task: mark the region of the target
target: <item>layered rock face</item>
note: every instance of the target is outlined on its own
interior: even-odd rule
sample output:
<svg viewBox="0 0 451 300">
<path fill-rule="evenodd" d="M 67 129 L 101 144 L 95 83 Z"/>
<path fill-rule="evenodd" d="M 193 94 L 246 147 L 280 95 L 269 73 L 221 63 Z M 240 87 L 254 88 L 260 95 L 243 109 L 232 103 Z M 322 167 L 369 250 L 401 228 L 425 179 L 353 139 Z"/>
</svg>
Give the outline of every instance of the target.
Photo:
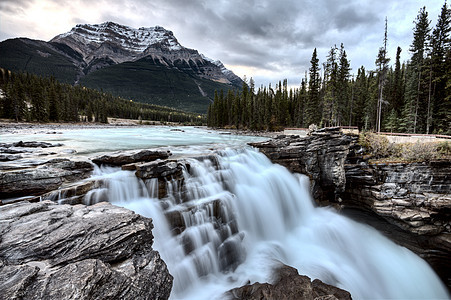
<svg viewBox="0 0 451 300">
<path fill-rule="evenodd" d="M 72 161 L 68 159 L 53 159 L 41 164 L 40 164 L 35 168 L 28 168 L 20 170 L 14 170 L 0 173 L 0 185 L 2 188 L 0 191 L 0 202 L 2 198 L 26 196 L 36 195 L 40 195 L 57 189 L 65 183 L 77 181 L 89 177 L 94 165 L 86 161 Z"/>
<path fill-rule="evenodd" d="M 356 142 L 357 138 L 344 135 L 337 129 L 320 129 L 304 139 L 293 136 L 282 137 L 268 142 L 251 144 L 265 154 L 274 162 L 285 166 L 291 171 L 308 175 L 311 180 L 312 195 L 318 204 L 323 205 L 333 204 L 340 209 L 351 207 L 368 212 L 374 216 L 359 217 L 360 221 L 370 223 L 396 242 L 410 249 L 428 261 L 445 283 L 451 288 L 451 264 L 449 258 L 451 254 L 451 161 L 441 161 L 426 163 L 406 163 L 370 164 L 362 158 L 360 146 Z"/>
<path fill-rule="evenodd" d="M 158 253 L 152 249 L 153 237 L 151 220 L 140 216 L 128 210 L 105 203 L 87 207 L 83 205 L 57 205 L 49 201 L 37 203 L 20 202 L 1 207 L 0 222 L 0 299 L 168 299 L 171 290 L 172 278 Z"/>
<path fill-rule="evenodd" d="M 305 174 L 310 177 L 312 195 L 316 201 L 323 204 L 336 203 L 341 202 L 341 196 L 345 189 L 346 183 L 344 165 L 352 142 L 356 139 L 342 134 L 339 128 L 329 128 L 313 132 L 307 138 L 301 138 L 297 136 L 281 136 L 276 139 L 261 143 L 251 143 L 251 145 L 257 148 L 275 163 L 285 166 L 292 172 Z"/>
<path fill-rule="evenodd" d="M 389 235 L 399 243 L 409 248 L 427 260 L 449 287 L 451 287 L 451 263 L 449 259 L 451 253 L 451 161 L 438 161 L 427 163 L 409 163 L 370 164 L 366 163 L 345 165 L 346 175 L 346 191 L 342 198 L 345 206 L 368 210 L 401 229 L 400 234 L 389 232 Z M 375 224 L 380 230 L 387 232 L 387 226 L 383 224 Z M 401 232 L 403 231 L 410 233 L 407 237 Z"/>
</svg>

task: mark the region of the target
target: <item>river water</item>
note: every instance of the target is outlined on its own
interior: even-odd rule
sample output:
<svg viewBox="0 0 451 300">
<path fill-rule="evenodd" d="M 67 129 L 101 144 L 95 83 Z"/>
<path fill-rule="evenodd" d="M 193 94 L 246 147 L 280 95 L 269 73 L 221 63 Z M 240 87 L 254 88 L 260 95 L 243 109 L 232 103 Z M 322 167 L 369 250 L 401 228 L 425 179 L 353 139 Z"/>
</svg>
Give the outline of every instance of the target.
<svg viewBox="0 0 451 300">
<path fill-rule="evenodd" d="M 316 207 L 309 193 L 309 183 L 307 177 L 291 173 L 283 167 L 272 163 L 262 154 L 247 146 L 246 142 L 262 140 L 258 137 L 226 135 L 200 128 L 184 128 L 155 127 L 151 128 L 127 128 L 72 130 L 54 135 L 42 134 L 11 136 L 7 140 L 33 140 L 65 143 L 65 148 L 75 150 L 74 156 L 86 156 L 118 150 L 150 148 L 164 148 L 185 159 L 186 167 L 183 172 L 184 184 L 183 188 L 170 180 L 167 184 L 168 194 L 164 199 L 156 199 L 156 181 L 143 182 L 130 171 L 122 171 L 117 168 L 96 168 L 93 177 L 103 178 L 108 185 L 87 195 L 86 201 L 92 203 L 106 195 L 110 202 L 130 209 L 142 215 L 153 219 L 154 248 L 159 251 L 175 280 L 171 299 L 220 299 L 225 291 L 249 283 L 270 281 L 272 268 L 282 263 L 295 267 L 302 274 L 348 290 L 354 299 L 444 299 L 449 297 L 444 286 L 428 264 L 410 251 L 395 244 L 370 227 L 353 221 L 341 215 L 331 208 Z M 182 216 L 184 228 L 175 233 L 165 216 L 174 212 Z M 205 154 L 211 155 L 203 159 L 188 158 Z"/>
</svg>

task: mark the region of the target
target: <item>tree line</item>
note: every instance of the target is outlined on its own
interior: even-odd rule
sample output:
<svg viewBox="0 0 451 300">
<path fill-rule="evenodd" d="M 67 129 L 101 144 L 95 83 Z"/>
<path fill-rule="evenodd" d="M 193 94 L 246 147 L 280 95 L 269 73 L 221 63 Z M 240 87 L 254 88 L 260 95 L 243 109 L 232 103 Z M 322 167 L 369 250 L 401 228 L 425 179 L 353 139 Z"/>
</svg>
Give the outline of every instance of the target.
<svg viewBox="0 0 451 300">
<path fill-rule="evenodd" d="M 358 69 L 356 76 L 351 75 L 350 62 L 343 44 L 331 47 L 325 62 L 321 67 L 315 47 L 311 58 L 309 71 L 305 73 L 299 88 L 289 90 L 287 80 L 278 83 L 275 88 L 262 86 L 256 89 L 252 78 L 243 84 L 241 92 L 228 91 L 226 95 L 221 91 L 215 94 L 214 102 L 208 107 L 207 124 L 212 127 L 230 127 L 254 130 L 279 130 L 285 127 L 307 127 L 311 124 L 322 126 L 357 126 L 361 129 L 368 130 L 393 132 L 451 134 L 451 44 L 450 33 L 451 11 L 445 1 L 435 27 L 431 29 L 431 24 L 425 7 L 421 8 L 414 22 L 413 39 L 409 49 L 412 57 L 407 62 L 401 63 L 400 58 L 402 49 L 398 46 L 394 65 L 389 65 L 390 59 L 387 50 L 388 35 L 386 19 L 384 39 L 375 61 L 376 69 L 367 71 L 363 66 Z"/>
<path fill-rule="evenodd" d="M 0 118 L 13 119 L 17 121 L 58 122 L 93 122 L 108 123 L 108 117 L 168 122 L 187 123 L 200 125 L 205 123 L 205 116 L 185 112 L 167 107 L 141 103 L 119 97 L 115 97 L 111 94 L 84 87 L 60 83 L 52 77 L 48 78 L 26 73 L 16 73 L 0 68 Z"/>
</svg>

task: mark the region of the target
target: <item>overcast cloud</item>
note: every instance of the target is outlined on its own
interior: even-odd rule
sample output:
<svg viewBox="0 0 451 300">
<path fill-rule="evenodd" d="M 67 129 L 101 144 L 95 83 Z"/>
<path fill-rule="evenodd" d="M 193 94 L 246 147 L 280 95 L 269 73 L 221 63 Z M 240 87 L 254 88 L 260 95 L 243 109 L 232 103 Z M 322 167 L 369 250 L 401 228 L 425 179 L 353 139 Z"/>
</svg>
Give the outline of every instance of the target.
<svg viewBox="0 0 451 300">
<path fill-rule="evenodd" d="M 402 59 L 406 60 L 410 56 L 408 49 L 412 39 L 413 22 L 420 8 L 425 5 L 433 27 L 445 0 L 384 0 L 380 1 L 358 0 L 339 1 L 335 0 L 252 0 L 248 1 L 236 0 L 136 0 L 127 1 L 119 0 L 102 1 L 82 0 L 0 0 L 0 40 L 17 37 L 25 37 L 47 41 L 59 34 L 68 31 L 77 24 L 82 23 L 94 24 L 111 21 L 137 28 L 159 25 L 173 31 L 176 37 L 183 46 L 196 49 L 210 58 L 221 60 L 226 66 L 240 76 L 253 77 L 257 85 L 275 83 L 287 77 L 290 85 L 298 85 L 306 70 L 308 70 L 313 49 L 317 48 L 321 64 L 324 60 L 331 46 L 343 44 L 350 60 L 353 74 L 362 64 L 368 69 L 373 69 L 377 53 L 382 44 L 384 32 L 384 19 L 388 18 L 388 43 L 389 51 L 393 64 L 397 46 L 401 46 L 403 53 Z"/>
</svg>

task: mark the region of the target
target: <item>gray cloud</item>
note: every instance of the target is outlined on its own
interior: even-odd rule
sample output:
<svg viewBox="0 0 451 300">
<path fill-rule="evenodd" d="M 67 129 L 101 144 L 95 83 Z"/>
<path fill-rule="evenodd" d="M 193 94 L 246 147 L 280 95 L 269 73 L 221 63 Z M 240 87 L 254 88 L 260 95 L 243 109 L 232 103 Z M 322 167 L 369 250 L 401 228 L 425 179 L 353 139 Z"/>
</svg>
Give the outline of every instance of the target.
<svg viewBox="0 0 451 300">
<path fill-rule="evenodd" d="M 200 0 L 103 0 L 99 1 L 85 0 L 46 0 L 63 7 L 73 5 L 86 8 L 90 13 L 84 14 L 82 9 L 70 16 L 74 24 L 113 21 L 134 27 L 147 27 L 159 25 L 173 31 L 178 40 L 186 47 L 196 49 L 214 59 L 219 59 L 228 65 L 252 68 L 259 74 L 245 74 L 249 77 L 260 80 L 275 82 L 286 77 L 297 85 L 308 69 L 312 51 L 316 46 L 322 62 L 331 46 L 343 42 L 354 71 L 362 64 L 368 69 L 374 68 L 374 62 L 378 49 L 382 44 L 385 16 L 388 16 L 389 28 L 389 53 L 394 57 L 398 43 L 403 49 L 404 60 L 408 57 L 408 45 L 412 38 L 412 23 L 421 5 L 417 0 L 391 0 L 375 2 L 370 0 L 284 0 L 280 1 L 260 0 L 218 0 L 214 1 Z M 35 2 L 31 0 L 1 0 L 0 5 L 1 18 L 8 18 L 8 13 L 13 15 L 32 8 Z M 434 26 L 444 0 L 428 4 L 429 15 Z M 71 28 L 51 28 L 54 32 L 40 39 L 48 39 Z M 45 20 L 24 20 L 20 27 L 26 27 L 26 22 L 45 22 Z M 2 28 L 1 36 L 14 36 L 14 32 L 9 32 Z M 298 80 L 294 79 L 298 73 Z"/>
<path fill-rule="evenodd" d="M 32 4 L 33 0 L 2 0 L 0 3 L 0 11 L 5 13 L 12 14 L 17 14 L 22 12 L 26 9 Z"/>
</svg>

